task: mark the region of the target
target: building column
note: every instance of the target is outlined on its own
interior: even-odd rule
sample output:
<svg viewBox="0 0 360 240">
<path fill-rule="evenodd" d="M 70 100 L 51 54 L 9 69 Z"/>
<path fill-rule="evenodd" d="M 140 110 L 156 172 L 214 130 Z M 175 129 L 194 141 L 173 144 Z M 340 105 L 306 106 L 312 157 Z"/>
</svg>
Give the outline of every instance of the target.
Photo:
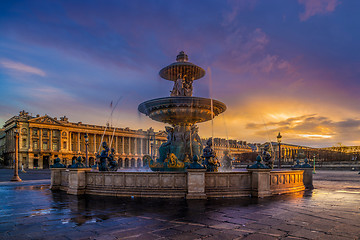
<svg viewBox="0 0 360 240">
<path fill-rule="evenodd" d="M 72 140 L 71 137 L 71 133 L 69 130 L 67 133 L 67 145 L 68 149 L 67 147 L 68 151 L 72 151 L 71 144 Z"/>
<path fill-rule="evenodd" d="M 43 129 L 39 128 L 39 144 L 38 142 L 39 146 L 38 149 L 39 149 L 41 153 L 42 149 L 42 130 Z"/>
<path fill-rule="evenodd" d="M 142 157 L 143 153 L 143 140 L 144 139 L 140 138 L 140 151 L 139 153 Z"/>
<path fill-rule="evenodd" d="M 96 137 L 98 135 L 94 134 L 94 142 L 93 140 L 94 148 L 94 152 L 95 154 L 97 150 Z"/>
<path fill-rule="evenodd" d="M 115 150 L 117 154 L 119 152 L 118 145 L 118 136 L 114 136 L 115 138 Z"/>
<path fill-rule="evenodd" d="M 52 145 L 52 129 L 49 129 L 49 150 L 52 151 L 53 150 Z"/>
<path fill-rule="evenodd" d="M 124 136 L 122 136 L 122 155 L 126 154 L 125 153 L 124 148 L 125 145 L 124 144 Z M 123 165 L 124 167 L 124 164 Z"/>
<path fill-rule="evenodd" d="M 138 138 L 134 138 L 134 155 L 138 155 L 137 142 Z M 136 165 L 137 167 L 137 164 Z"/>
<path fill-rule="evenodd" d="M 80 132 L 78 132 L 77 136 L 78 134 L 77 139 L 77 151 L 79 154 L 80 150 Z"/>
<path fill-rule="evenodd" d="M 33 150 L 32 137 L 33 132 L 32 128 L 29 127 L 29 139 L 28 137 L 29 141 L 29 151 L 32 151 Z"/>
<path fill-rule="evenodd" d="M 132 154 L 131 149 L 131 137 L 128 137 L 129 141 L 129 147 L 128 145 L 129 151 L 129 155 L 131 155 Z M 130 160 L 131 160 L 131 159 L 130 158 Z M 130 163 L 130 165 L 131 165 L 131 164 Z"/>
</svg>

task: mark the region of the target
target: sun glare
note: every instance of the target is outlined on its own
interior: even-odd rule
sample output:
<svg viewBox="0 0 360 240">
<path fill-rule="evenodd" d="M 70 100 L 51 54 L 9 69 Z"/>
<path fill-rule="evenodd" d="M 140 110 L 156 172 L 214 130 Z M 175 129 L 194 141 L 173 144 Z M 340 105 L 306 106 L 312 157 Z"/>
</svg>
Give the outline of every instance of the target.
<svg viewBox="0 0 360 240">
<path fill-rule="evenodd" d="M 305 138 L 315 138 L 326 139 L 331 138 L 333 137 L 329 135 L 313 134 L 298 134 L 298 136 Z"/>
</svg>

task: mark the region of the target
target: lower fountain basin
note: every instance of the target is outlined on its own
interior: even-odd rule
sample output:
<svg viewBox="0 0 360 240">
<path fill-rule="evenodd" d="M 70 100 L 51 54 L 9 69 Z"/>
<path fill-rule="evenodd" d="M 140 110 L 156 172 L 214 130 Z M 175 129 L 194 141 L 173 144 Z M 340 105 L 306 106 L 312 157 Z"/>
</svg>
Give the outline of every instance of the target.
<svg viewBox="0 0 360 240">
<path fill-rule="evenodd" d="M 226 105 L 219 101 L 206 98 L 194 97 L 188 97 L 179 96 L 175 97 L 169 97 L 153 99 L 142 103 L 139 105 L 138 109 L 141 113 L 145 114 L 155 121 L 166 123 L 173 125 L 182 125 L 193 124 L 208 121 L 226 110 Z M 211 100 L 213 103 L 213 114 L 211 114 Z"/>
</svg>

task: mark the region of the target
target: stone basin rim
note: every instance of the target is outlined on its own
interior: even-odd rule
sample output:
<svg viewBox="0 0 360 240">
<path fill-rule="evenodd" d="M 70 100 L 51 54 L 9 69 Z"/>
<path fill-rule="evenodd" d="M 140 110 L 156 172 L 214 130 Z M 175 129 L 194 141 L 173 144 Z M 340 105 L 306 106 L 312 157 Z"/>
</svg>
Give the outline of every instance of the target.
<svg viewBox="0 0 360 240">
<path fill-rule="evenodd" d="M 167 97 L 152 99 L 139 104 L 138 109 L 141 113 L 148 115 L 149 113 L 150 108 L 154 107 L 161 108 L 167 108 L 167 106 L 176 105 L 182 106 L 185 105 L 194 105 L 191 107 L 198 108 L 204 108 L 200 106 L 210 106 L 211 104 L 211 99 L 209 98 L 195 97 L 179 96 L 175 96 L 177 97 Z M 213 99 L 213 104 L 214 110 L 215 112 L 215 108 L 219 108 L 220 112 L 219 113 L 223 112 L 227 109 L 225 104 L 217 100 Z"/>
</svg>

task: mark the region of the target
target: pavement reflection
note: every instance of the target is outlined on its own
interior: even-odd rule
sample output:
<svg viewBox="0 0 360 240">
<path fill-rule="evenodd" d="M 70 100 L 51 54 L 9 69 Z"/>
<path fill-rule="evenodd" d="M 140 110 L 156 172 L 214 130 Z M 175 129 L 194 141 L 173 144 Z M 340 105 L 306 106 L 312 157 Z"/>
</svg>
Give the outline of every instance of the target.
<svg viewBox="0 0 360 240">
<path fill-rule="evenodd" d="M 316 176 L 314 190 L 261 199 L 247 197 L 234 199 L 217 199 L 201 200 L 122 198 L 98 196 L 78 196 L 68 195 L 61 191 L 50 192 L 48 184 L 18 185 L 0 185 L 0 220 L 0 239 L 50 239 L 54 238 L 81 239 L 118 239 L 133 238 L 156 239 L 160 238 L 171 239 L 193 239 L 209 238 L 234 239 L 239 238 L 262 239 L 300 238 L 311 239 L 317 238 L 324 239 L 333 238 L 338 239 L 355 238 L 359 236 L 358 231 L 360 225 L 359 208 L 360 190 L 359 175 L 352 175 L 347 173 L 345 182 L 341 182 L 338 176 L 336 182 L 327 179 L 327 174 Z"/>
</svg>

